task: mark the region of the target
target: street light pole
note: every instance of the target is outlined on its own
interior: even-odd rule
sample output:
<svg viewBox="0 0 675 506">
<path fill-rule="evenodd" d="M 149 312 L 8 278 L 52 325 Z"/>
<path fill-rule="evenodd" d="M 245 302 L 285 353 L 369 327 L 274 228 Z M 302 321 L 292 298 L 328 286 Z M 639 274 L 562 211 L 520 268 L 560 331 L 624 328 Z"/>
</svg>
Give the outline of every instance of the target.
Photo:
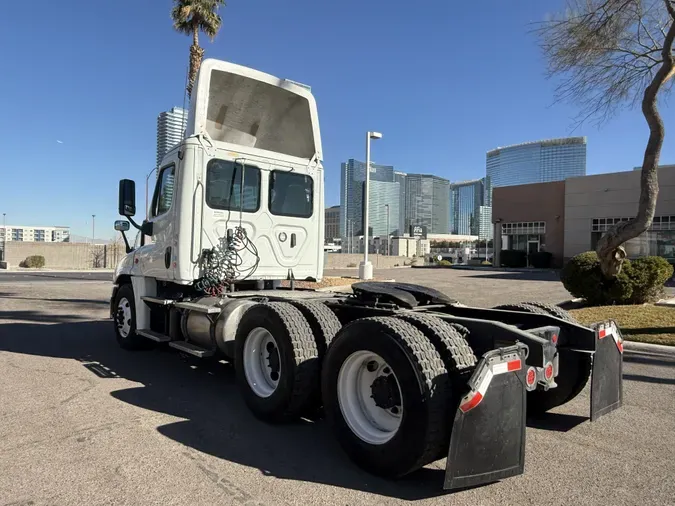
<svg viewBox="0 0 675 506">
<path fill-rule="evenodd" d="M 373 271 L 372 264 L 368 261 L 369 241 L 369 195 L 370 173 L 370 147 L 371 139 L 382 139 L 382 133 L 368 131 L 366 138 L 366 158 L 364 198 L 363 226 L 364 246 L 364 258 L 359 267 L 359 279 L 366 280 L 372 279 L 373 275 Z"/>
<path fill-rule="evenodd" d="M 92 245 L 94 244 L 95 240 L 95 214 L 92 214 Z"/>
<path fill-rule="evenodd" d="M 6 258 L 6 244 L 7 238 L 6 217 L 6 213 L 3 213 L 3 247 L 2 260 L 4 261 Z"/>
<path fill-rule="evenodd" d="M 385 204 L 386 212 L 386 236 L 387 240 L 386 255 L 389 256 L 389 241 L 390 227 L 389 229 L 390 221 L 389 223 L 390 215 L 390 209 L 389 204 Z"/>
</svg>

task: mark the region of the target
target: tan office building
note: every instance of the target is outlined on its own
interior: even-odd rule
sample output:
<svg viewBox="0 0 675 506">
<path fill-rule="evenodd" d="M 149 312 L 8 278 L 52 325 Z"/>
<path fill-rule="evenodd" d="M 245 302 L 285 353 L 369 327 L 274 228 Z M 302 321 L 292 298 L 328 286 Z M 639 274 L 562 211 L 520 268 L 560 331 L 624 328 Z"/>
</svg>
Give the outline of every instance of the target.
<svg viewBox="0 0 675 506">
<path fill-rule="evenodd" d="M 336 238 L 340 238 L 339 228 L 340 220 L 340 206 L 334 206 L 325 209 L 325 238 L 324 236 L 325 243 L 332 243 Z"/>
<path fill-rule="evenodd" d="M 564 258 L 568 259 L 582 252 L 595 249 L 597 242 L 603 233 L 614 224 L 634 217 L 637 213 L 640 190 L 641 170 L 628 171 L 570 178 L 565 181 L 565 205 Z M 649 231 L 625 244 L 629 258 L 651 255 L 664 257 L 670 260 L 675 260 L 675 165 L 659 167 L 659 184 L 660 188 L 653 225 Z"/>
<path fill-rule="evenodd" d="M 525 251 L 529 253 L 544 251 L 552 253 L 551 267 L 561 267 L 563 262 L 565 206 L 565 181 L 556 181 L 513 186 L 498 187 L 493 189 L 492 202 L 492 216 L 494 228 L 495 265 L 500 265 L 500 251 L 507 249 Z"/>
<path fill-rule="evenodd" d="M 495 188 L 493 192 L 493 222 L 495 238 L 495 265 L 499 265 L 501 250 L 510 249 L 529 252 L 547 251 L 553 254 L 552 267 L 559 267 L 570 258 L 580 253 L 595 249 L 599 239 L 608 228 L 617 223 L 628 220 L 636 215 L 639 201 L 641 171 L 630 171 L 575 177 L 559 182 L 541 183 Z M 659 193 L 654 221 L 650 230 L 624 245 L 630 259 L 644 256 L 661 256 L 675 263 L 675 165 L 659 167 Z"/>
</svg>

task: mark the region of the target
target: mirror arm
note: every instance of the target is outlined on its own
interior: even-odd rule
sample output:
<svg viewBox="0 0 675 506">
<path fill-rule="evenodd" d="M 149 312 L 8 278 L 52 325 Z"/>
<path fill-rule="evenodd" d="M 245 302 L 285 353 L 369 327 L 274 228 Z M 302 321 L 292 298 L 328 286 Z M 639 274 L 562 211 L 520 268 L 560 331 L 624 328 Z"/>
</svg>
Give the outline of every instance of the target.
<svg viewBox="0 0 675 506">
<path fill-rule="evenodd" d="M 141 230 L 142 228 L 142 226 L 141 226 L 135 222 L 131 216 L 126 216 L 126 217 L 130 222 L 136 229 Z"/>
<path fill-rule="evenodd" d="M 127 254 L 134 250 L 131 248 L 125 233 L 124 231 L 121 231 L 121 234 L 125 243 L 126 252 Z"/>
<path fill-rule="evenodd" d="M 145 235 L 152 236 L 153 232 L 153 222 L 145 221 L 140 225 L 134 221 L 132 217 L 127 216 L 127 218 L 133 226 L 141 232 L 141 246 L 145 246 Z"/>
</svg>

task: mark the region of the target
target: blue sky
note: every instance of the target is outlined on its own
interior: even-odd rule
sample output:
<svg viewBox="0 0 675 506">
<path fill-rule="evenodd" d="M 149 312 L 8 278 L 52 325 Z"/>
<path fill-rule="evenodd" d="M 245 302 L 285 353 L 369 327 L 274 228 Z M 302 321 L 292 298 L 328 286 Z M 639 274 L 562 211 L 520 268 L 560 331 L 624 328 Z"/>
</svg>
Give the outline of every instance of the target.
<svg viewBox="0 0 675 506">
<path fill-rule="evenodd" d="M 363 159 L 365 131 L 378 129 L 385 137 L 373 145 L 373 160 L 411 172 L 435 173 L 454 181 L 485 176 L 485 151 L 498 146 L 571 134 L 588 136 L 588 174 L 629 169 L 640 164 L 648 132 L 640 111 L 626 111 L 600 129 L 590 125 L 572 132 L 573 105 L 553 103 L 554 83 L 544 79 L 545 66 L 528 25 L 557 9 L 562 2 L 537 0 L 464 2 L 430 0 L 414 3 L 397 0 L 344 0 L 337 2 L 310 0 L 229 0 L 220 34 L 212 44 L 203 39 L 207 56 L 234 62 L 311 85 L 318 102 L 323 141 L 328 205 L 339 203 L 339 162 L 351 157 Z M 3 100 L 0 138 L 3 156 L 0 171 L 0 213 L 7 213 L 7 224 L 70 225 L 74 234 L 91 235 L 91 215 L 96 214 L 96 237 L 112 238 L 119 178 L 135 178 L 142 209 L 145 176 L 154 166 L 157 113 L 183 103 L 183 90 L 190 38 L 174 33 L 169 15 L 171 0 L 118 0 L 111 2 L 37 0 L 5 4 L 0 22 L 0 64 L 4 70 L 0 90 Z M 671 133 L 665 143 L 661 163 L 675 163 L 675 144 Z M 672 108 L 662 110 L 667 127 L 675 128 Z"/>
</svg>

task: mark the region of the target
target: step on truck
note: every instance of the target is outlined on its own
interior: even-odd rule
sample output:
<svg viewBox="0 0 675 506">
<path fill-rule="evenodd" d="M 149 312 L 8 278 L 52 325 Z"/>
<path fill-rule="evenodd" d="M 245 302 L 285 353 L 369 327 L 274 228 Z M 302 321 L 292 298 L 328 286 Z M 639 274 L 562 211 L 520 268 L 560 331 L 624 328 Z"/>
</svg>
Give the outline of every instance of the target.
<svg viewBox="0 0 675 506">
<path fill-rule="evenodd" d="M 136 222 L 135 183 L 127 179 L 120 181 L 118 230 L 122 233 L 128 251 L 115 270 L 110 312 L 119 346 L 130 351 L 163 344 L 199 358 L 225 360 L 233 364 L 243 400 L 255 416 L 269 423 L 290 422 L 322 408 L 337 441 L 354 463 L 372 474 L 398 478 L 437 460 L 447 458 L 444 488 L 455 489 L 488 483 L 523 473 L 527 413 L 543 412 L 572 401 L 590 381 L 590 421 L 622 406 L 622 335 L 613 320 L 583 327 L 561 308 L 533 301 L 490 308 L 469 307 L 438 291 L 413 284 L 365 281 L 353 285 L 353 293 L 339 294 L 296 288 L 295 280 L 321 280 L 324 261 L 324 182 L 321 140 L 316 103 L 309 87 L 231 63 L 210 59 L 203 62 L 193 91 L 184 139 L 163 157 L 145 219 Z M 125 235 L 131 224 L 139 231 L 133 248 Z"/>
</svg>

